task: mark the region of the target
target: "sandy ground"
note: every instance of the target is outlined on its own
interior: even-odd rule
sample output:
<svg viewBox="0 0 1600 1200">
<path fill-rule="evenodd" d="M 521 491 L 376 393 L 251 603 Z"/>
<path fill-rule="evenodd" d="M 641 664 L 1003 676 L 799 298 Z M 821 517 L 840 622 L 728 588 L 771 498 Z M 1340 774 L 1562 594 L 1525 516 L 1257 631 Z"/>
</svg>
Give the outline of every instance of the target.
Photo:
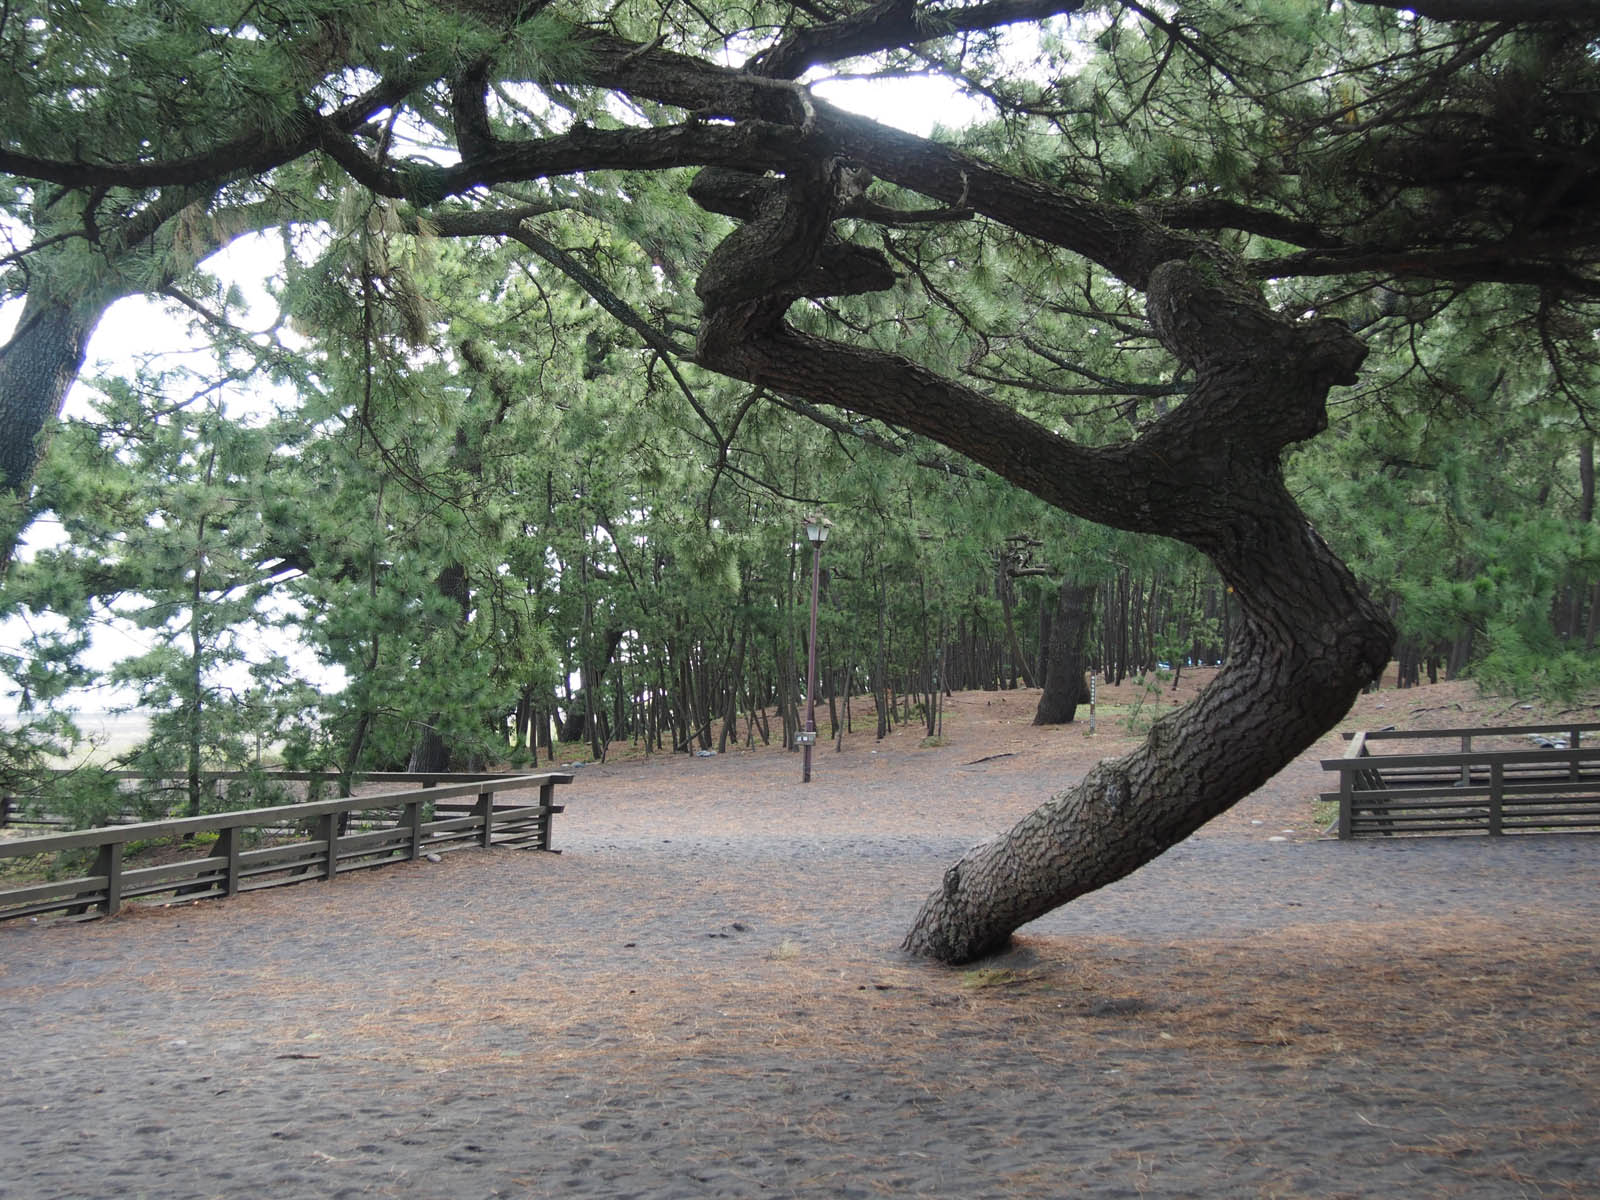
<svg viewBox="0 0 1600 1200">
<path fill-rule="evenodd" d="M 1316 761 L 1341 749 L 1331 737 L 1251 799 L 1134 876 L 1030 925 L 1009 954 L 964 971 L 911 962 L 894 948 L 922 897 L 961 849 L 997 831 L 1129 737 L 1116 723 L 1035 731 L 1029 692 L 957 696 L 942 748 L 918 748 L 919 730 L 818 752 L 814 783 L 801 786 L 798 756 L 769 751 L 583 767 L 556 825 L 561 855 L 475 850 L 312 885 L 89 923 L 0 926 L 0 1197 L 426 1197 L 991 1196 L 1600 1197 L 1600 952 L 1600 839 L 1579 836 L 1340 843 L 1319 838 L 1309 801 L 1326 783 Z M 1347 725 L 1509 719 L 1444 688 L 1368 697 Z"/>
</svg>

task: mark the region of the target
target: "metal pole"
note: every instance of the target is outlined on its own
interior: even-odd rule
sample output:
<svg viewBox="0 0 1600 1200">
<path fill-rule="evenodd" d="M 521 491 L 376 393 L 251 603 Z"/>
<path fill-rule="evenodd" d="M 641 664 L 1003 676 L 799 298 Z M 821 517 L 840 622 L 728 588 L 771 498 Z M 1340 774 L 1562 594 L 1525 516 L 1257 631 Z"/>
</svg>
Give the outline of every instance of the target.
<svg viewBox="0 0 1600 1200">
<path fill-rule="evenodd" d="M 814 716 L 815 704 L 817 617 L 819 586 L 819 572 L 821 541 L 813 542 L 813 571 L 810 610 L 810 630 L 808 648 L 808 671 L 807 682 L 806 731 L 808 735 L 803 750 L 803 783 L 811 782 L 812 754 L 816 728 Z"/>
</svg>

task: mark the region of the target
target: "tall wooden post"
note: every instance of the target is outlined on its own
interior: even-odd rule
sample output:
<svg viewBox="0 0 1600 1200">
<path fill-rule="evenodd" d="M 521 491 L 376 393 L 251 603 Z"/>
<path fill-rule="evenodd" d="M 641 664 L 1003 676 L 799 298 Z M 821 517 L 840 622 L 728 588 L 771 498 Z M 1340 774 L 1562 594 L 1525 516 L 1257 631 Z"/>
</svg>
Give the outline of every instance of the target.
<svg viewBox="0 0 1600 1200">
<path fill-rule="evenodd" d="M 829 523 L 819 516 L 807 517 L 806 533 L 813 547 L 813 563 L 810 604 L 806 714 L 803 734 L 800 739 L 803 745 L 803 782 L 809 783 L 811 779 L 813 749 L 816 738 L 815 707 L 817 640 L 817 613 L 818 609 L 821 547 L 827 536 Z"/>
</svg>

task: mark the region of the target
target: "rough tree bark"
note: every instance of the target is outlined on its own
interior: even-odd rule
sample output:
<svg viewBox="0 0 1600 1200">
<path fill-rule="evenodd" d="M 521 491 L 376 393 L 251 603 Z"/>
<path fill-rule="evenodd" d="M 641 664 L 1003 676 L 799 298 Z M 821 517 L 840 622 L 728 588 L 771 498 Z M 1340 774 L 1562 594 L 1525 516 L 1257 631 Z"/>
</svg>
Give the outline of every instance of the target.
<svg viewBox="0 0 1600 1200">
<path fill-rule="evenodd" d="M 800 297 L 844 294 L 888 287 L 889 266 L 868 249 L 836 242 L 830 225 L 852 183 L 838 160 L 812 159 L 738 200 L 711 174 L 696 197 L 745 219 L 711 256 L 697 284 L 705 309 L 698 347 L 701 362 L 725 373 L 878 417 L 932 436 L 1064 509 L 1107 524 L 1179 538 L 1206 552 L 1238 596 L 1242 618 L 1228 664 L 1194 704 L 1158 722 L 1139 751 L 1097 766 L 1081 784 L 1052 798 L 1005 834 L 963 856 L 921 908 L 903 947 L 948 962 L 967 961 L 1002 948 L 1016 928 L 1075 897 L 1129 874 L 1256 789 L 1340 718 L 1388 659 L 1392 626 L 1308 523 L 1283 485 L 1279 459 L 1285 448 L 1324 429 L 1329 387 L 1354 381 L 1366 347 L 1339 323 L 1297 322 L 1276 315 L 1248 288 L 1228 281 L 1226 259 L 1200 254 L 1151 260 L 1151 252 L 1173 247 L 1160 230 L 1114 227 L 1121 214 L 1085 212 L 1078 230 L 1068 215 L 1051 240 L 1087 253 L 1146 291 L 1148 317 L 1156 336 L 1197 378 L 1189 398 L 1132 442 L 1100 449 L 1075 445 L 987 398 L 901 358 L 804 335 L 783 323 L 787 307 Z M 868 161 L 892 175 L 899 164 Z"/>
<path fill-rule="evenodd" d="M 83 364 L 87 342 L 106 306 L 58 301 L 42 289 L 29 292 L 13 335 L 0 349 L 0 490 L 0 494 L 20 502 L 25 501 L 44 439 L 60 412 L 65 399 Z M 0 578 L 4 577 L 14 546 L 16 528 L 0 529 Z"/>
</svg>

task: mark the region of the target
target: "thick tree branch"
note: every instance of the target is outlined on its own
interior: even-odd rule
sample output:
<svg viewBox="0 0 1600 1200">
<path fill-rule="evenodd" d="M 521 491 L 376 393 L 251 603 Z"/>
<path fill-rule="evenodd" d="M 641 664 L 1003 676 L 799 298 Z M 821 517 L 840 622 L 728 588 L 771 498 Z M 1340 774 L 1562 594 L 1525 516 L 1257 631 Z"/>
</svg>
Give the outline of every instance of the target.
<svg viewBox="0 0 1600 1200">
<path fill-rule="evenodd" d="M 1354 0 L 1357 4 L 1412 12 L 1432 20 L 1449 21 L 1541 22 L 1591 21 L 1600 20 L 1600 0 Z"/>
<path fill-rule="evenodd" d="M 264 172 L 304 156 L 333 134 L 347 134 L 365 124 L 374 114 L 397 103 L 431 77 L 421 71 L 382 81 L 357 99 L 326 115 L 306 109 L 287 122 L 284 131 L 268 137 L 254 130 L 200 153 L 176 159 L 126 163 L 100 163 L 77 160 L 56 160 L 0 149 L 0 170 L 20 177 L 50 182 L 73 188 L 123 188 L 138 190 L 156 187 L 218 185 L 227 179 Z"/>
<path fill-rule="evenodd" d="M 405 231 L 414 235 L 428 233 L 436 236 L 456 238 L 484 237 L 507 238 L 526 221 L 555 212 L 569 210 L 573 205 L 559 202 L 525 204 L 503 209 L 454 209 L 429 211 L 425 216 L 414 211 L 407 212 L 400 218 Z"/>
<path fill-rule="evenodd" d="M 795 86 L 773 82 L 763 88 L 757 78 L 660 49 L 647 51 L 617 39 L 594 37 L 585 43 L 589 81 L 683 108 L 738 120 L 787 121 L 801 126 L 797 140 L 783 150 L 847 158 L 882 178 L 950 205 L 989 216 L 1031 236 L 1083 255 L 1139 289 L 1157 263 L 1177 258 L 1216 256 L 1214 244 L 1170 230 L 1132 208 L 1093 201 L 1014 174 L 936 143 L 849 113 L 814 97 L 802 108 Z M 767 166 L 781 166 L 777 145 L 768 145 Z"/>
<path fill-rule="evenodd" d="M 802 152 L 802 132 L 790 125 L 751 121 L 734 125 L 693 122 L 646 129 L 596 129 L 582 125 L 562 135 L 519 142 L 499 141 L 475 158 L 444 168 L 418 162 L 394 168 L 371 157 L 354 139 L 337 130 L 325 129 L 317 144 L 353 178 L 378 195 L 406 199 L 421 207 L 486 186 L 601 170 L 658 170 L 689 166 L 722 165 L 763 169 L 791 161 Z"/>
<path fill-rule="evenodd" d="M 1171 228 L 1196 231 L 1236 230 L 1312 249 L 1338 249 L 1348 245 L 1346 240 L 1322 229 L 1313 223 L 1268 210 L 1220 198 L 1210 197 L 1201 199 L 1182 198 L 1149 204 L 1146 209 L 1152 217 Z"/>
<path fill-rule="evenodd" d="M 898 457 L 907 456 L 910 452 L 908 446 L 887 438 L 860 422 L 840 419 L 819 406 L 798 397 L 775 393 L 763 393 L 769 395 L 774 403 L 828 430 L 841 438 L 848 438 Z M 917 465 L 942 474 L 968 478 L 973 474 L 965 460 L 927 455 L 913 456 Z"/>
<path fill-rule="evenodd" d="M 860 12 L 799 31 L 752 59 L 746 66 L 752 72 L 776 78 L 797 78 L 814 66 L 895 48 L 902 48 L 964 32 L 984 30 L 1081 11 L 1087 0 L 999 0 L 963 7 L 938 8 L 920 5 L 914 0 L 882 0 Z"/>
<path fill-rule="evenodd" d="M 933 438 L 1065 511 L 1114 527 L 1175 537 L 1203 546 L 1213 538 L 1219 517 L 1212 503 L 1228 495 L 1227 475 L 1246 454 L 1260 465 L 1274 464 L 1285 446 L 1318 432 L 1327 422 L 1320 400 L 1331 382 L 1350 382 L 1366 350 L 1334 321 L 1299 325 L 1275 316 L 1246 289 L 1210 281 L 1204 273 L 1175 260 L 1151 272 L 1151 320 L 1161 341 L 1212 386 L 1152 425 L 1137 441 L 1104 448 L 1081 447 L 993 399 L 898 355 L 848 345 L 801 333 L 782 320 L 826 245 L 837 198 L 838 170 L 828 164 L 814 164 L 766 195 L 757 216 L 722 242 L 703 271 L 697 288 L 706 308 L 698 352 L 702 363 L 734 377 L 868 415 Z M 1225 385 L 1264 358 L 1276 363 L 1273 387 Z M 1313 399 L 1304 405 L 1288 404 L 1285 397 L 1303 392 Z M 1188 487 L 1173 488 L 1174 478 L 1186 478 Z"/>
<path fill-rule="evenodd" d="M 1518 247 L 1499 254 L 1493 245 L 1434 250 L 1415 247 L 1383 249 L 1353 247 L 1345 251 L 1314 251 L 1268 259 L 1251 260 L 1246 269 L 1258 279 L 1332 276 L 1353 274 L 1378 275 L 1393 279 L 1428 279 L 1454 283 L 1504 283 L 1549 287 L 1577 297 L 1600 298 L 1600 276 L 1594 273 L 1600 262 L 1589 248 L 1571 245 L 1564 256 L 1559 250 Z"/>
</svg>

